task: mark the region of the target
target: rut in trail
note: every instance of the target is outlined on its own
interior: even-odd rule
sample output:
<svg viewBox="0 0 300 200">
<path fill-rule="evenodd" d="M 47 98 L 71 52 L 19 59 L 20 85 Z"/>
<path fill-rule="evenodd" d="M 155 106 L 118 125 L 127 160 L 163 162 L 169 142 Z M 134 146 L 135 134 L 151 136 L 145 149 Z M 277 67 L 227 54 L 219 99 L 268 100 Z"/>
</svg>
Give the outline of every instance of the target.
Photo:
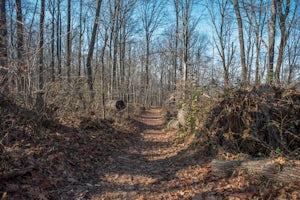
<svg viewBox="0 0 300 200">
<path fill-rule="evenodd" d="M 117 150 L 110 155 L 105 165 L 104 169 L 101 169 L 100 187 L 97 193 L 91 196 L 91 199 L 172 199 L 175 194 L 177 200 L 177 195 L 185 190 L 184 184 L 180 179 L 178 173 L 186 166 L 191 165 L 196 161 L 190 158 L 182 160 L 183 154 L 189 146 L 189 142 L 174 145 L 174 140 L 177 134 L 173 131 L 164 131 L 165 123 L 164 113 L 161 107 L 151 107 L 140 116 L 139 123 L 141 132 L 138 137 L 130 139 L 128 146 Z"/>
</svg>

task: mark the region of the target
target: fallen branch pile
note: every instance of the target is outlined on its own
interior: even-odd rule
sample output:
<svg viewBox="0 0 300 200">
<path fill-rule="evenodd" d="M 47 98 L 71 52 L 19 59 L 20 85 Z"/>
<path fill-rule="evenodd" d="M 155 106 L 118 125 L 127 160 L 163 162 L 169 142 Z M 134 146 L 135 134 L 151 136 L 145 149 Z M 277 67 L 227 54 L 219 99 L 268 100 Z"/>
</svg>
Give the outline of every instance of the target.
<svg viewBox="0 0 300 200">
<path fill-rule="evenodd" d="M 249 90 L 225 91 L 221 101 L 212 109 L 209 116 L 206 120 L 205 127 L 207 129 L 212 140 L 224 147 L 224 149 L 230 152 L 242 152 L 253 156 L 270 155 L 276 154 L 278 156 L 284 155 L 299 158 L 300 152 L 300 92 L 295 90 L 286 90 L 278 88 L 266 86 L 262 86 Z"/>
</svg>

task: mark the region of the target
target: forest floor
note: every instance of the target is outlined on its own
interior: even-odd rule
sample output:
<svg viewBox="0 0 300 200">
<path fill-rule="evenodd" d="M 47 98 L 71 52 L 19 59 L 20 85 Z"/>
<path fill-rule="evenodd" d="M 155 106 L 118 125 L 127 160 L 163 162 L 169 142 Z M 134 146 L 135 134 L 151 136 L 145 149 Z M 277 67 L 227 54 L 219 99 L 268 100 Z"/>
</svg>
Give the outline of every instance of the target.
<svg viewBox="0 0 300 200">
<path fill-rule="evenodd" d="M 74 127 L 58 124 L 42 125 L 48 127 L 40 133 L 24 136 L 24 132 L 13 145 L 1 149 L 0 196 L 4 199 L 40 199 L 44 200 L 53 199 L 176 199 L 192 199 L 196 200 L 207 199 L 293 199 L 300 198 L 299 186 L 281 185 L 274 185 L 258 176 L 241 173 L 228 178 L 217 178 L 211 174 L 211 158 L 196 140 L 194 135 L 184 135 L 177 131 L 165 131 L 165 113 L 161 107 L 149 107 L 136 119 L 117 127 L 101 120 L 96 123 L 85 118 L 81 126 Z M 23 118 L 29 117 L 24 115 L 27 111 L 17 112 L 19 118 L 23 114 Z M 9 140 L 9 136 L 4 135 L 1 142 Z M 14 128 L 16 135 L 20 130 Z M 30 119 L 26 119 L 26 124 L 29 124 Z M 6 125 L 10 119 L 6 118 Z M 11 114 L 12 119 L 17 117 Z"/>
</svg>

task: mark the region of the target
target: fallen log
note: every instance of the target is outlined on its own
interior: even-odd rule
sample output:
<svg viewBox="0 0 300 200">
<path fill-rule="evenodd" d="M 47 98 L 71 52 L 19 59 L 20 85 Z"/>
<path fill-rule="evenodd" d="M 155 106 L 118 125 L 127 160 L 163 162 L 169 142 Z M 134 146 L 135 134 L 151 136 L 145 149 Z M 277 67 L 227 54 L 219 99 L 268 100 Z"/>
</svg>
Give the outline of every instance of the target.
<svg viewBox="0 0 300 200">
<path fill-rule="evenodd" d="M 222 160 L 221 160 L 213 159 L 211 165 L 212 174 L 218 177 L 225 178 L 227 178 L 231 176 L 233 172 L 236 167 L 240 166 L 241 162 L 241 161 Z"/>
<path fill-rule="evenodd" d="M 243 161 L 231 160 L 220 160 L 214 159 L 212 161 L 211 168 L 212 174 L 218 177 L 223 178 L 227 178 L 231 176 L 235 170 L 244 170 L 251 174 L 257 174 L 267 178 L 268 179 L 277 182 L 290 183 L 299 182 L 300 178 L 300 165 L 284 165 L 280 164 L 277 160 L 271 159 L 247 160 Z"/>
<path fill-rule="evenodd" d="M 111 100 L 106 103 L 106 107 L 107 109 L 119 111 L 122 110 L 126 108 L 126 105 L 124 101 L 122 100 Z"/>
</svg>

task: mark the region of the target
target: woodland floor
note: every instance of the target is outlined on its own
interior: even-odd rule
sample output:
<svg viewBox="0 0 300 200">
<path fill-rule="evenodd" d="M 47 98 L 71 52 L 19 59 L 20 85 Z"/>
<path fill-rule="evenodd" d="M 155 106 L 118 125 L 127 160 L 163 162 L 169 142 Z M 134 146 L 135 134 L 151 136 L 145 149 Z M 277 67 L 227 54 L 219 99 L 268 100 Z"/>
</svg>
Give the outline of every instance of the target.
<svg viewBox="0 0 300 200">
<path fill-rule="evenodd" d="M 226 179 L 215 178 L 210 172 L 210 166 L 211 158 L 205 154 L 206 151 L 201 148 L 201 144 L 196 142 L 194 134 L 183 137 L 178 131 L 165 131 L 165 114 L 160 107 L 151 107 L 142 113 L 140 117 L 134 121 L 118 128 L 110 126 L 104 122 L 94 129 L 93 124 L 79 128 L 72 128 L 60 125 L 48 127 L 47 136 L 39 137 L 28 137 L 12 147 L 5 149 L 5 156 L 2 156 L 2 164 L 6 161 L 6 169 L 0 175 L 0 198 L 5 199 L 95 199 L 192 199 L 196 200 L 207 199 L 294 199 L 300 198 L 299 186 L 275 185 L 254 175 L 238 174 Z"/>
</svg>

